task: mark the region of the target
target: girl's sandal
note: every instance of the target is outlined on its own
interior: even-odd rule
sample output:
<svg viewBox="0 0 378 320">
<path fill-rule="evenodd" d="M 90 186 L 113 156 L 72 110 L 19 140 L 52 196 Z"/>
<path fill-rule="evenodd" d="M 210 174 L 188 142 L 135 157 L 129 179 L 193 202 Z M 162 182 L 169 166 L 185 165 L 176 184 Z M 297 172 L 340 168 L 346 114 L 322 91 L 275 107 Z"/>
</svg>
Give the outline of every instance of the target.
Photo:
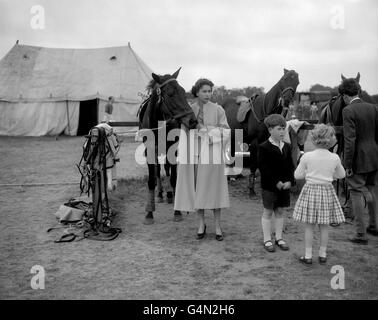
<svg viewBox="0 0 378 320">
<path fill-rule="evenodd" d="M 275 241 L 276 244 L 279 248 L 280 246 L 280 249 L 284 251 L 288 251 L 289 249 L 289 247 L 286 242 L 283 239 L 279 239 Z"/>
<path fill-rule="evenodd" d="M 328 258 L 319 256 L 318 259 L 320 264 L 326 264 L 327 260 L 327 259 Z"/>
<path fill-rule="evenodd" d="M 300 262 L 304 264 L 311 265 L 312 263 L 312 258 L 306 258 L 303 256 L 302 255 L 299 259 Z"/>
<path fill-rule="evenodd" d="M 269 252 L 274 252 L 275 250 L 273 243 L 271 240 L 267 240 L 269 241 L 264 242 L 264 246 L 265 250 L 267 250 Z"/>
</svg>

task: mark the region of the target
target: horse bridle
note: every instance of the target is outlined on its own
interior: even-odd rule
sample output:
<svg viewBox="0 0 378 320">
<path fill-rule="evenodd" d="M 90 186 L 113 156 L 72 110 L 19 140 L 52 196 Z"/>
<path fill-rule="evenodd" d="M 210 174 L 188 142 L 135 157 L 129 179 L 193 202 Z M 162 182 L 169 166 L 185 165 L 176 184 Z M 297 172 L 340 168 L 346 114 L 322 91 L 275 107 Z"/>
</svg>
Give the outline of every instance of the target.
<svg viewBox="0 0 378 320">
<path fill-rule="evenodd" d="M 266 116 L 265 106 L 265 102 L 266 94 L 264 96 L 262 108 L 263 116 L 262 120 L 259 119 L 255 111 L 253 101 L 254 96 L 250 97 L 248 100 L 249 105 L 253 115 L 257 122 L 260 124 L 263 122 Z M 281 103 L 280 100 L 285 92 L 289 90 L 290 90 L 294 93 L 293 94 L 295 93 L 295 89 L 292 87 L 288 87 L 284 89 L 283 89 L 280 96 L 279 103 L 279 104 Z M 275 110 L 275 108 L 271 109 L 274 110 Z"/>
<path fill-rule="evenodd" d="M 185 112 L 177 115 L 173 115 L 169 108 L 166 106 L 164 98 L 162 95 L 161 89 L 167 84 L 174 81 L 178 81 L 174 78 L 170 78 L 161 84 L 156 84 L 155 88 L 158 98 L 157 105 L 161 104 L 164 110 L 163 109 L 163 114 L 168 114 L 170 118 L 166 119 L 163 119 L 167 122 L 178 119 L 191 113 L 193 112 L 191 111 Z M 141 103 L 141 105 L 137 113 L 137 117 L 141 111 L 142 107 L 151 99 L 152 93 Z M 163 128 L 163 126 L 159 127 L 153 128 L 148 129 L 150 130 L 158 130 Z"/>
<path fill-rule="evenodd" d="M 159 104 L 161 103 L 163 110 L 164 114 L 168 114 L 169 118 L 167 119 L 163 119 L 167 122 L 169 122 L 173 120 L 177 120 L 177 119 L 185 116 L 193 112 L 191 111 L 189 111 L 176 115 L 175 116 L 167 106 L 164 98 L 162 95 L 161 89 L 167 84 L 170 82 L 177 81 L 175 78 L 170 78 L 161 84 L 157 84 L 156 88 L 156 92 L 158 96 L 158 100 L 157 104 Z"/>
</svg>

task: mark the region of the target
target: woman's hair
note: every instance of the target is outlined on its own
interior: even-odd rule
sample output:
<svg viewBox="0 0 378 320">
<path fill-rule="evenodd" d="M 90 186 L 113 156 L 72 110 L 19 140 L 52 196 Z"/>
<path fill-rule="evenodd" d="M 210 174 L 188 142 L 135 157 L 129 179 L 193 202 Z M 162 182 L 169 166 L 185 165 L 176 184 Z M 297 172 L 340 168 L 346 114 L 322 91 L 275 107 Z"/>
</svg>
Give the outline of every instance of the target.
<svg viewBox="0 0 378 320">
<path fill-rule="evenodd" d="M 209 80 L 204 78 L 200 78 L 202 79 L 197 80 L 193 87 L 192 86 L 191 93 L 192 93 L 194 97 L 198 97 L 198 92 L 204 85 L 208 85 L 212 88 L 214 87 L 214 83 Z"/>
<path fill-rule="evenodd" d="M 333 127 L 329 125 L 323 124 L 319 124 L 310 132 L 311 136 L 311 139 L 313 143 L 316 147 L 328 149 L 335 145 L 337 141 L 335 135 L 335 131 Z"/>
<path fill-rule="evenodd" d="M 284 127 L 286 127 L 286 121 L 284 117 L 282 115 L 278 114 L 272 114 L 265 118 L 264 123 L 268 129 L 271 128 L 273 128 L 277 126 Z"/>
</svg>

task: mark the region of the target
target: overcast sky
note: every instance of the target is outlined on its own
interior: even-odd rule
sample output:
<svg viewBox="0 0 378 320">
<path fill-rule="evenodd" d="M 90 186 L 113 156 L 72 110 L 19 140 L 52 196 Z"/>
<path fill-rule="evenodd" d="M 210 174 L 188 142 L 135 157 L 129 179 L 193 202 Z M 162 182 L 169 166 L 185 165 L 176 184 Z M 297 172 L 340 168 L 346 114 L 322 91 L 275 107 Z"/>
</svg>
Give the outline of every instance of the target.
<svg viewBox="0 0 378 320">
<path fill-rule="evenodd" d="M 4 56 L 18 39 L 21 44 L 51 47 L 80 48 L 90 48 L 126 45 L 130 42 L 133 49 L 156 73 L 171 73 L 181 66 L 179 81 L 187 91 L 199 77 L 206 77 L 212 80 L 216 86 L 224 85 L 228 88 L 252 86 L 263 86 L 266 91 L 277 82 L 283 73 L 283 68 L 294 69 L 299 73 L 300 83 L 297 91 L 304 91 L 316 83 L 332 86 L 340 84 L 340 73 L 352 78 L 360 71 L 362 88 L 371 94 L 378 94 L 378 0 L 273 0 L 269 1 L 251 0 L 89 0 L 0 0 L 0 58 Z M 41 5 L 45 11 L 45 29 L 33 29 L 30 24 L 34 15 L 30 9 L 35 5 Z"/>
</svg>

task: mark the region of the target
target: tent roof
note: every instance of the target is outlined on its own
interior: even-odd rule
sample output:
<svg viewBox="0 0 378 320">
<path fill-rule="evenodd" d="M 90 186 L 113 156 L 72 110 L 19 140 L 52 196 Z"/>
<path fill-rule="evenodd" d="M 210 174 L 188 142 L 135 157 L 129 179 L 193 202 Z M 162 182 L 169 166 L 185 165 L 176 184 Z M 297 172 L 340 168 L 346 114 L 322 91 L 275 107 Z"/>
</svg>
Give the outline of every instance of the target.
<svg viewBox="0 0 378 320">
<path fill-rule="evenodd" d="M 0 61 L 0 100 L 7 101 L 42 101 L 85 100 L 97 98 L 106 99 L 110 96 L 114 96 L 116 101 L 120 101 L 133 103 L 140 102 L 139 92 L 143 92 L 151 77 L 152 70 L 140 59 L 130 46 L 114 47 L 91 49 L 72 49 L 48 48 L 16 44 Z"/>
</svg>

